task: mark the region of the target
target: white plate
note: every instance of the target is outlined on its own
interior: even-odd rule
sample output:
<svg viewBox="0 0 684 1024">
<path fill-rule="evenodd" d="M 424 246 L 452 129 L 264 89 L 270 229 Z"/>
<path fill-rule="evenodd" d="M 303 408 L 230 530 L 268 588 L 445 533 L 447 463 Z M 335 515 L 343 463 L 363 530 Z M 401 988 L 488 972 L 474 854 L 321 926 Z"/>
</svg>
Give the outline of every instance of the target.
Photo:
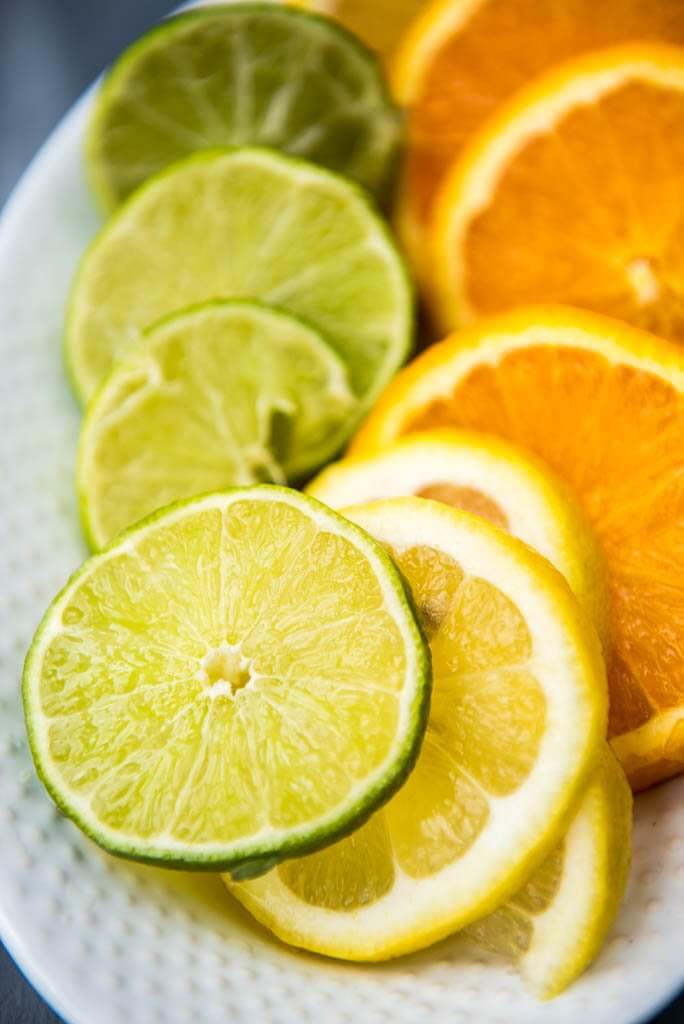
<svg viewBox="0 0 684 1024">
<path fill-rule="evenodd" d="M 19 185 L 0 222 L 0 729 L 0 935 L 29 978 L 70 1024 L 306 1024 L 311 1021 L 329 1024 L 471 1024 L 637 1024 L 674 996 L 683 979 L 684 919 L 684 778 L 658 788 L 638 800 L 635 859 L 626 902 L 600 961 L 565 995 L 548 1005 L 535 1004 L 525 993 L 513 971 L 469 949 L 457 939 L 387 965 L 353 967 L 295 953 L 274 942 L 231 901 L 217 877 L 180 875 L 126 865 L 105 856 L 56 811 L 34 776 L 24 736 L 18 687 L 22 658 L 44 607 L 85 554 L 76 516 L 73 479 L 74 456 L 79 416 L 63 372 L 60 339 L 65 299 L 76 260 L 98 224 L 81 172 L 80 148 L 88 102 L 87 96 L 56 131 Z"/>
</svg>

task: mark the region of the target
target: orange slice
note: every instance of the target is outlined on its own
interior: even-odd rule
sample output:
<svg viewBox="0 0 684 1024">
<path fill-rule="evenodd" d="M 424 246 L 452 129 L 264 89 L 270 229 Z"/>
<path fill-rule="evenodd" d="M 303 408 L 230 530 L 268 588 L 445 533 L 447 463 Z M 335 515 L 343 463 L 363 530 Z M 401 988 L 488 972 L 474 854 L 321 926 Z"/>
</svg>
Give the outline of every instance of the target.
<svg viewBox="0 0 684 1024">
<path fill-rule="evenodd" d="M 412 256 L 420 264 L 428 214 L 435 189 L 450 164 L 472 134 L 501 103 L 536 76 L 557 63 L 596 49 L 634 40 L 646 40 L 684 43 L 684 4 L 676 0 L 548 0 L 435 0 L 409 30 L 393 64 L 395 94 L 409 109 L 409 156 L 400 209 L 401 230 Z"/>
<path fill-rule="evenodd" d="M 684 340 L 684 49 L 652 44 L 641 44 L 592 54 L 551 71 L 517 94 L 472 140 L 445 179 L 433 210 L 432 239 L 436 276 L 436 318 L 445 328 L 528 302 L 566 302 L 616 316 L 670 338 Z"/>
<path fill-rule="evenodd" d="M 539 455 L 574 487 L 602 543 L 609 579 L 609 628 L 611 636 L 609 736 L 634 788 L 639 789 L 684 769 L 684 355 L 677 346 L 608 318 L 572 309 L 540 307 L 516 311 L 473 326 L 426 351 L 396 378 L 354 442 L 354 453 L 378 449 L 402 435 L 437 427 L 458 426 L 484 430 L 516 442 Z"/>
</svg>

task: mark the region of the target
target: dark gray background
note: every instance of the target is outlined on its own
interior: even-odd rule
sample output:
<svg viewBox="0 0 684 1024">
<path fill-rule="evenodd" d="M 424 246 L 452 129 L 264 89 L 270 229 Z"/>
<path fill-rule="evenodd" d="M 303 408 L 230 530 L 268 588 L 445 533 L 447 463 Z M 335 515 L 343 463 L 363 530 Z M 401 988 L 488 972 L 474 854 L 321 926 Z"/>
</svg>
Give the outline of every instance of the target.
<svg viewBox="0 0 684 1024">
<path fill-rule="evenodd" d="M 164 14 L 173 4 L 173 0 L 0 0 L 0 208 L 28 162 L 54 125 L 83 90 L 123 47 Z M 59 1024 L 58 1020 L 24 980 L 0 944 L 0 1024 Z M 657 1019 L 657 1024 L 681 1024 L 684 1020 L 684 996 Z M 593 1024 L 589 1018 L 582 1024 Z"/>
</svg>

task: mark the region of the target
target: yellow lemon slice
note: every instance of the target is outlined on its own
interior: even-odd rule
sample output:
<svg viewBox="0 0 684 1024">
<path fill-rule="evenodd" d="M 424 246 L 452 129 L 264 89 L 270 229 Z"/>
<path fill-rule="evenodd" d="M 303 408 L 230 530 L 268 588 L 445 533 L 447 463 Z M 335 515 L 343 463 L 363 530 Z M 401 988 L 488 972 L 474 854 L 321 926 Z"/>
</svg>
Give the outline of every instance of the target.
<svg viewBox="0 0 684 1024">
<path fill-rule="evenodd" d="M 383 498 L 411 495 L 429 498 L 475 513 L 513 534 L 541 553 L 564 575 L 575 595 L 591 615 L 603 641 L 606 637 L 606 586 L 602 555 L 596 538 L 572 491 L 541 462 L 518 447 L 484 433 L 446 428 L 411 434 L 378 451 L 348 457 L 324 469 L 308 486 L 308 492 L 335 509 Z"/>
<path fill-rule="evenodd" d="M 544 1000 L 558 995 L 582 973 L 598 955 L 614 920 L 626 886 L 631 858 L 632 796 L 625 775 L 607 744 L 598 770 L 565 837 L 521 890 L 499 910 L 466 929 L 466 934 L 479 944 L 516 961 L 520 974 L 533 994 Z"/>
</svg>

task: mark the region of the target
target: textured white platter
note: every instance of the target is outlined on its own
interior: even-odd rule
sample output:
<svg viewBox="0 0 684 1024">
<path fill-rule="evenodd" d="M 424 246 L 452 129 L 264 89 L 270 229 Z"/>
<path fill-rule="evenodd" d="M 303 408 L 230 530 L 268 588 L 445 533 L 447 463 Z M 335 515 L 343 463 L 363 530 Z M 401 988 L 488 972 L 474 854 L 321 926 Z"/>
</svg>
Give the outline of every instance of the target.
<svg viewBox="0 0 684 1024">
<path fill-rule="evenodd" d="M 513 971 L 454 940 L 388 965 L 355 968 L 296 953 L 277 944 L 233 903 L 216 877 L 178 875 L 126 865 L 105 856 L 58 813 L 34 776 L 24 736 L 19 693 L 22 657 L 45 606 L 85 554 L 76 515 L 72 472 L 79 416 L 63 372 L 60 340 L 64 303 L 75 262 L 98 223 L 81 172 L 80 147 L 88 101 L 86 96 L 54 134 L 24 177 L 0 220 L 0 776 L 0 935 L 29 978 L 70 1024 L 304 1024 L 323 1021 L 327 1024 L 579 1024 L 636 1024 L 647 1019 L 676 994 L 684 979 L 684 777 L 638 799 L 634 863 L 627 899 L 605 950 L 591 971 L 565 995 L 548 1005 L 536 1004 L 526 994 Z"/>
</svg>

